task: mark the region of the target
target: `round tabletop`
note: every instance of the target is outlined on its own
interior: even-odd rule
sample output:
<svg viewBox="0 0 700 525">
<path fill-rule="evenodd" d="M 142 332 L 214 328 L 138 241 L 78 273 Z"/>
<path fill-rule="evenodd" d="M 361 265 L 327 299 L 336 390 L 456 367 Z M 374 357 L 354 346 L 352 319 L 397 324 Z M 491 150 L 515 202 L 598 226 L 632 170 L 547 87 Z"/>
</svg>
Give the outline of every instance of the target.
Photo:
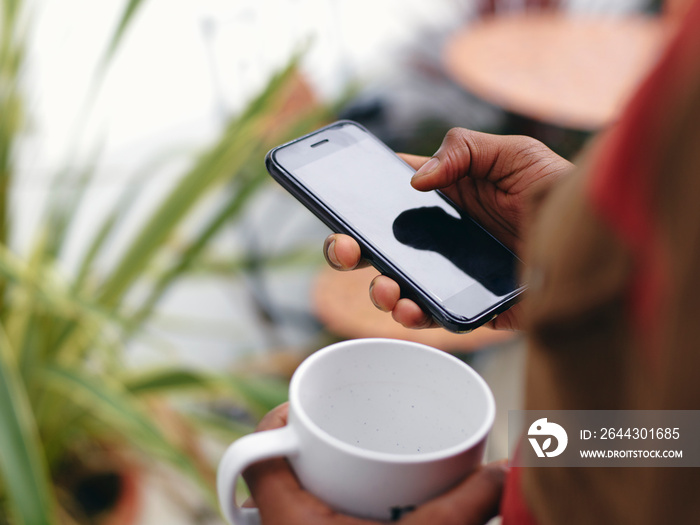
<svg viewBox="0 0 700 525">
<path fill-rule="evenodd" d="M 467 334 L 455 334 L 440 328 L 421 330 L 413 330 L 405 328 L 394 321 L 389 313 L 382 312 L 373 306 L 369 297 L 369 286 L 372 280 L 379 273 L 373 268 L 367 268 L 350 272 L 339 272 L 325 267 L 319 274 L 313 288 L 313 311 L 322 323 L 332 332 L 340 336 L 353 338 L 382 337 L 418 342 L 447 351 L 460 352 L 469 352 L 512 339 L 513 333 L 502 331 L 497 331 L 484 327 L 479 328 Z"/>
<path fill-rule="evenodd" d="M 479 97 L 504 109 L 537 120 L 572 129 L 597 130 L 614 121 L 637 84 L 662 50 L 668 31 L 667 25 L 659 18 L 636 16 L 595 18 L 567 16 L 563 13 L 543 12 L 496 16 L 483 19 L 457 32 L 448 42 L 444 51 L 444 61 L 447 72 L 454 80 Z"/>
</svg>

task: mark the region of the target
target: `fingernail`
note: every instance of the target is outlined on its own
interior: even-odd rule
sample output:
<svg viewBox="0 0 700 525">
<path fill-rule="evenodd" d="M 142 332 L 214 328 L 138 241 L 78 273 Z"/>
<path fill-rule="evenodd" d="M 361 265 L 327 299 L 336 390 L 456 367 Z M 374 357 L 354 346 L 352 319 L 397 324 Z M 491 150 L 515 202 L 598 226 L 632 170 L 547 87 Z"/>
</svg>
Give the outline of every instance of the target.
<svg viewBox="0 0 700 525">
<path fill-rule="evenodd" d="M 369 296 L 371 301 L 376 308 L 383 312 L 384 312 L 388 311 L 386 310 L 376 303 L 376 302 L 373 296 L 374 281 L 373 280 L 370 284 L 369 291 Z"/>
<path fill-rule="evenodd" d="M 432 319 L 431 317 L 427 317 L 423 322 L 418 325 L 407 327 L 413 330 L 422 330 L 430 327 L 432 323 Z"/>
<path fill-rule="evenodd" d="M 431 157 L 413 176 L 412 180 L 417 180 L 415 179 L 421 178 L 431 173 L 436 170 L 440 162 L 438 157 Z"/>
<path fill-rule="evenodd" d="M 334 268 L 340 269 L 341 265 L 336 256 L 335 252 L 335 248 L 336 240 L 333 240 L 329 245 L 326 251 L 328 261 L 329 261 Z"/>
</svg>

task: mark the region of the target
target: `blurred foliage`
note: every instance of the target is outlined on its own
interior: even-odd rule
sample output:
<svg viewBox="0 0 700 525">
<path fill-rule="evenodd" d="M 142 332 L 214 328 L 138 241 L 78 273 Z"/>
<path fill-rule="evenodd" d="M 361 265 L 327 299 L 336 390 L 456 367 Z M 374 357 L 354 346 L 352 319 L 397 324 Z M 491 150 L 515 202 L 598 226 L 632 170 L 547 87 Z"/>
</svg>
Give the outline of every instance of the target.
<svg viewBox="0 0 700 525">
<path fill-rule="evenodd" d="M 268 178 L 262 160 L 269 147 L 308 131 L 329 119 L 333 110 L 319 106 L 281 124 L 279 119 L 297 75 L 298 56 L 272 80 L 241 114 L 231 118 L 215 141 L 197 155 L 136 231 L 126 248 L 108 271 L 95 262 L 108 250 L 110 238 L 129 217 L 134 188 L 127 188 L 97 229 L 74 275 L 65 275 L 60 268 L 60 257 L 94 173 L 90 165 L 81 170 L 64 170 L 56 176 L 54 185 L 73 184 L 79 191 L 51 193 L 28 254 L 14 253 L 11 240 L 10 190 L 17 179 L 14 156 L 18 139 L 26 131 L 22 95 L 22 71 L 28 22 L 20 0 L 1 0 L 0 63 L 0 513 L 14 523 L 30 525 L 72 523 L 79 518 L 53 481 L 61 476 L 59 470 L 96 442 L 108 449 L 139 451 L 142 458 L 166 462 L 196 482 L 214 507 L 213 469 L 181 434 L 197 436 L 203 428 L 230 439 L 250 430 L 249 424 L 211 413 L 162 412 L 163 399 L 230 399 L 257 417 L 284 399 L 287 383 L 268 378 L 208 373 L 179 367 L 154 370 L 129 369 L 122 359 L 124 349 L 152 317 L 163 294 L 188 273 L 224 227 L 240 218 L 248 202 Z M 104 56 L 103 71 L 125 34 L 142 2 L 129 0 Z M 192 234 L 191 211 L 215 192 L 228 194 Z M 227 271 L 244 271 L 250 262 L 246 257 L 227 263 Z M 181 432 L 169 432 L 167 421 L 175 418 Z M 284 257 L 276 256 L 274 264 L 284 264 Z"/>
</svg>

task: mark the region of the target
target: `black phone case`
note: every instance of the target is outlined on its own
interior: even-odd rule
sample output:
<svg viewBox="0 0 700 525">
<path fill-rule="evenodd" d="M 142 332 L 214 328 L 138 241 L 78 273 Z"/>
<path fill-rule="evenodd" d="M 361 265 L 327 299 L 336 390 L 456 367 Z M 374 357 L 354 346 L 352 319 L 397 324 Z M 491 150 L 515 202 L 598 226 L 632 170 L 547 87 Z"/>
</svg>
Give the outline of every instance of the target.
<svg viewBox="0 0 700 525">
<path fill-rule="evenodd" d="M 490 321 L 517 302 L 524 288 L 520 288 L 477 316 L 469 319 L 454 315 L 431 297 L 416 283 L 406 276 L 387 259 L 383 255 L 379 249 L 364 239 L 363 235 L 347 224 L 320 200 L 297 181 L 294 176 L 276 161 L 275 154 L 278 150 L 322 132 L 332 127 L 353 124 L 383 144 L 380 140 L 361 125 L 353 121 L 341 120 L 274 148 L 267 153 L 265 160 L 267 170 L 274 179 L 334 232 L 350 235 L 360 244 L 363 256 L 381 273 L 395 280 L 401 288 L 401 296 L 414 300 L 423 310 L 428 312 L 438 324 L 455 333 L 466 333 Z"/>
</svg>

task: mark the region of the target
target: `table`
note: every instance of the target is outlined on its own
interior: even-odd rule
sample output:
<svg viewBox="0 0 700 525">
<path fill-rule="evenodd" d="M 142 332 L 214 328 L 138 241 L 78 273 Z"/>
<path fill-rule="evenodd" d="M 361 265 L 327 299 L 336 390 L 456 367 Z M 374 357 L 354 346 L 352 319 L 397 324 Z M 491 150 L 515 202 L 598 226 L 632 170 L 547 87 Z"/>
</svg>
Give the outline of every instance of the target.
<svg viewBox="0 0 700 525">
<path fill-rule="evenodd" d="M 637 16 L 615 17 L 575 17 L 562 12 L 535 12 L 485 18 L 458 31 L 449 40 L 444 50 L 444 63 L 447 73 L 468 91 L 510 112 L 539 121 L 570 129 L 593 131 L 603 128 L 616 119 L 633 90 L 659 54 L 670 31 L 669 25 L 660 18 Z"/>
<path fill-rule="evenodd" d="M 373 306 L 369 297 L 369 284 L 378 273 L 373 267 L 347 272 L 339 272 L 325 267 L 319 274 L 313 287 L 312 300 L 314 313 L 329 331 L 341 336 L 351 338 L 382 337 L 413 341 L 451 352 L 469 352 L 507 341 L 513 337 L 513 333 L 481 327 L 468 334 L 455 334 L 440 328 L 420 330 L 407 329 L 395 322 L 389 313 L 381 312 Z"/>
</svg>

